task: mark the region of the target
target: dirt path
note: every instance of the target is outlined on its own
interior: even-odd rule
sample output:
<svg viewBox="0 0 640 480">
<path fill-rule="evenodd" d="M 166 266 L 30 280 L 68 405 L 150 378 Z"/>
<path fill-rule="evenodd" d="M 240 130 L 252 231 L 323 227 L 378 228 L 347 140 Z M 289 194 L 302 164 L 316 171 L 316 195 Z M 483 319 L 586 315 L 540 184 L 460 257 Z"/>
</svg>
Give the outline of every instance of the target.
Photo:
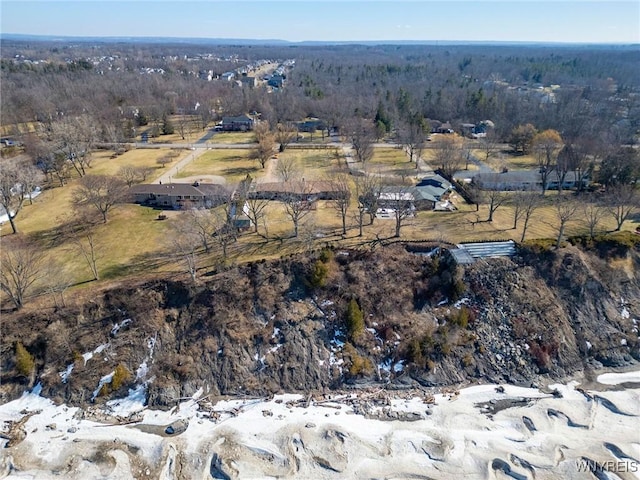
<svg viewBox="0 0 640 480">
<path fill-rule="evenodd" d="M 257 183 L 265 183 L 278 182 L 280 181 L 276 173 L 276 169 L 278 161 L 278 157 L 274 156 L 265 164 L 264 174 L 261 178 L 257 180 Z"/>
<path fill-rule="evenodd" d="M 190 152 L 185 158 L 181 160 L 164 172 L 161 176 L 156 179 L 153 183 L 171 183 L 177 175 L 180 170 L 207 151 L 206 149 L 198 149 Z"/>
</svg>

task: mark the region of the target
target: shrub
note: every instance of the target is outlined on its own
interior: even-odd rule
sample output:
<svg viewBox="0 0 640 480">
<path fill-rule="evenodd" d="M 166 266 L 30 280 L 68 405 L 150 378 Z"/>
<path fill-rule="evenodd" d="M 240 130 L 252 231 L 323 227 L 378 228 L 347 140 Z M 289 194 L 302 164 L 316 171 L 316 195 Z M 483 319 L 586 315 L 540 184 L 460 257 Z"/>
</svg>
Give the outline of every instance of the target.
<svg viewBox="0 0 640 480">
<path fill-rule="evenodd" d="M 410 343 L 407 350 L 407 360 L 419 366 L 424 366 L 424 358 L 420 342 L 418 338 L 414 338 Z"/>
<path fill-rule="evenodd" d="M 31 375 L 35 368 L 35 363 L 34 358 L 27 350 L 21 342 L 16 343 L 16 367 L 19 374 L 27 377 Z"/>
<path fill-rule="evenodd" d="M 328 263 L 333 260 L 334 256 L 334 254 L 332 250 L 328 248 L 324 248 L 321 252 L 319 258 L 320 261 L 324 263 Z"/>
<path fill-rule="evenodd" d="M 459 309 L 458 309 L 451 313 L 448 320 L 452 323 L 463 329 L 468 327 L 468 324 L 475 320 L 475 314 L 472 310 L 465 306 L 463 306 Z"/>
<path fill-rule="evenodd" d="M 466 353 L 462 359 L 462 364 L 463 362 L 464 367 L 468 367 L 472 365 L 473 363 L 473 357 L 470 353 Z"/>
<path fill-rule="evenodd" d="M 447 342 L 446 338 L 445 340 L 444 338 L 440 344 L 439 342 L 438 349 L 442 355 L 443 356 L 449 355 L 451 352 L 451 345 Z"/>
<path fill-rule="evenodd" d="M 466 291 L 466 286 L 461 278 L 457 278 L 452 281 L 450 288 L 449 294 L 451 301 L 457 301 L 462 295 Z"/>
<path fill-rule="evenodd" d="M 369 375 L 373 370 L 373 365 L 370 359 L 363 356 L 359 354 L 353 345 L 347 343 L 345 347 L 345 353 L 349 356 L 351 363 L 349 370 L 349 374 L 352 376 L 365 375 Z"/>
<path fill-rule="evenodd" d="M 352 340 L 356 339 L 364 333 L 364 317 L 363 313 L 355 299 L 351 299 L 348 305 L 347 310 L 347 316 L 346 320 L 348 337 Z"/>
<path fill-rule="evenodd" d="M 555 249 L 556 240 L 548 238 L 544 238 L 540 239 L 536 239 L 528 240 L 522 243 L 521 247 L 524 251 L 529 253 L 536 254 L 549 253 Z"/>
<path fill-rule="evenodd" d="M 307 278 L 307 284 L 311 289 L 320 288 L 326 285 L 327 278 L 328 274 L 328 267 L 325 263 L 318 259 L 313 265 L 312 269 Z"/>
<path fill-rule="evenodd" d="M 109 384 L 106 383 L 102 385 L 97 395 L 97 396 L 101 397 L 109 395 L 109 394 L 111 391 Z"/>
<path fill-rule="evenodd" d="M 111 387 L 112 391 L 116 391 L 124 384 L 128 381 L 130 377 L 130 373 L 122 363 L 119 363 L 115 369 L 111 382 Z"/>
</svg>

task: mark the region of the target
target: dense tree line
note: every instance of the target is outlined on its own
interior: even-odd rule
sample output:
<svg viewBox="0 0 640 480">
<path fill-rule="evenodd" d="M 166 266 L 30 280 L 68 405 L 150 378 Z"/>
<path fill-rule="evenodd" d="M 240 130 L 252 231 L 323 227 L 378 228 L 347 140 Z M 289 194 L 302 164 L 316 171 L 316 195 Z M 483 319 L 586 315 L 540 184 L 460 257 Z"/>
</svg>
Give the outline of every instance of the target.
<svg viewBox="0 0 640 480">
<path fill-rule="evenodd" d="M 53 123 L 65 115 L 89 114 L 98 120 L 103 140 L 128 137 L 142 114 L 147 122 L 160 125 L 165 114 L 204 111 L 203 125 L 217 114 L 234 115 L 256 110 L 274 125 L 310 116 L 321 117 L 332 126 L 343 126 L 356 116 L 374 121 L 382 134 L 415 123 L 416 117 L 454 124 L 491 119 L 501 140 L 505 141 L 516 126 L 532 124 L 540 131 L 556 129 L 565 139 L 605 132 L 628 144 L 640 125 L 640 102 L 638 95 L 640 73 L 639 50 L 631 47 L 441 46 L 244 46 L 85 44 L 76 45 L 4 43 L 1 67 L 3 123 L 42 122 Z M 287 75 L 286 89 L 272 94 L 263 89 L 240 88 L 232 82 L 201 80 L 196 73 L 206 69 L 218 74 L 258 59 L 294 58 L 297 64 Z M 141 73 L 141 68 L 162 69 L 162 73 Z M 552 92 L 540 88 L 560 85 Z"/>
</svg>

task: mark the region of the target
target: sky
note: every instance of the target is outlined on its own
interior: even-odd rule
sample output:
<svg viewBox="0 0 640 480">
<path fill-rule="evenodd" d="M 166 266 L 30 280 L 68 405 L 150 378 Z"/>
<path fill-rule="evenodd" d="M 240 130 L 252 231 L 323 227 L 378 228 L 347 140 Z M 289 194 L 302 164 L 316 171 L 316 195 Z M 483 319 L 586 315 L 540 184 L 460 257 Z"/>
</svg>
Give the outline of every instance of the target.
<svg viewBox="0 0 640 480">
<path fill-rule="evenodd" d="M 109 36 L 274 39 L 293 41 L 395 41 L 399 40 L 564 42 L 577 43 L 640 43 L 640 1 L 578 0 L 535 1 L 527 0 L 412 0 L 386 1 L 366 0 L 282 1 L 260 0 L 249 1 L 187 0 L 86 0 L 64 1 L 0 0 L 0 32 L 5 33 L 76 36 Z"/>
</svg>

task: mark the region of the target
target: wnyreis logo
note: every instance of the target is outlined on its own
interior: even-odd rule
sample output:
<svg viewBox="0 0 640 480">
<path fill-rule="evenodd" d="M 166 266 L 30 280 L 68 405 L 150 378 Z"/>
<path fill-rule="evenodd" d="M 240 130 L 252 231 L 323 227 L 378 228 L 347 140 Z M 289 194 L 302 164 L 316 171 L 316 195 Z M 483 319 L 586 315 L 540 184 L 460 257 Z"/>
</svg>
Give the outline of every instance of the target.
<svg viewBox="0 0 640 480">
<path fill-rule="evenodd" d="M 601 472 L 624 473 L 636 473 L 640 472 L 640 463 L 636 460 L 632 459 L 624 460 L 618 460 L 596 461 L 584 457 L 576 461 L 577 470 L 580 472 L 586 472 L 597 473 Z"/>
</svg>

